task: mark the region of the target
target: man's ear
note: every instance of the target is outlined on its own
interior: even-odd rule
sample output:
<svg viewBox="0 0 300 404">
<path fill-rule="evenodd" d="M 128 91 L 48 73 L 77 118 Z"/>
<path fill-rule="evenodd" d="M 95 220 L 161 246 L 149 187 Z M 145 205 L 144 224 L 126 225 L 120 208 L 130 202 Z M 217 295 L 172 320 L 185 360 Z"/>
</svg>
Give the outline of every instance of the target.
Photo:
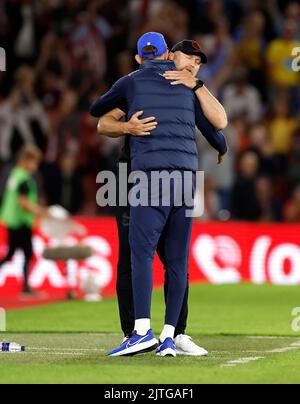
<svg viewBox="0 0 300 404">
<path fill-rule="evenodd" d="M 173 52 L 170 52 L 169 55 L 169 59 L 170 61 L 174 61 L 174 56 L 175 56 Z"/>
<path fill-rule="evenodd" d="M 142 64 L 142 60 L 140 56 L 137 54 L 135 57 L 136 62 L 140 65 Z"/>
<path fill-rule="evenodd" d="M 167 52 L 165 52 L 164 56 L 163 54 L 164 59 L 162 60 L 170 60 L 169 57 L 170 54 L 168 50 Z"/>
</svg>

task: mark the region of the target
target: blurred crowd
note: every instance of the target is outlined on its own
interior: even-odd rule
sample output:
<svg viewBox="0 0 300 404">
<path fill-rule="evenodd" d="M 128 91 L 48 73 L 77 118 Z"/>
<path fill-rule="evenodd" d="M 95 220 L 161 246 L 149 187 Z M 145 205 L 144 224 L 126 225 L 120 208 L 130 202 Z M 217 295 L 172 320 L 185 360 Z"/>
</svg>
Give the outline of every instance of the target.
<svg viewBox="0 0 300 404">
<path fill-rule="evenodd" d="M 225 132 L 230 146 L 227 160 L 222 167 L 217 167 L 214 153 L 199 136 L 199 166 L 206 171 L 206 205 L 205 220 L 232 220 L 300 222 L 300 75 L 293 49 L 300 47 L 300 2 L 293 0 L 140 0 L 2 0 L 0 4 L 0 46 L 5 48 L 7 57 L 7 72 L 0 72 L 0 161 L 1 167 L 0 190 L 15 155 L 24 142 L 34 142 L 43 150 L 45 157 L 39 173 L 39 182 L 45 203 L 62 205 L 74 214 L 94 215 L 108 213 L 98 209 L 95 202 L 97 186 L 95 179 L 98 172 L 104 169 L 115 170 L 122 140 L 110 140 L 96 136 L 96 121 L 90 117 L 88 111 L 92 101 L 108 89 L 120 77 L 137 69 L 134 60 L 136 40 L 145 31 L 158 31 L 165 35 L 170 46 L 185 38 L 193 38 L 199 42 L 209 58 L 209 64 L 201 69 L 200 76 L 207 86 L 222 102 L 228 114 L 230 123 Z"/>
</svg>

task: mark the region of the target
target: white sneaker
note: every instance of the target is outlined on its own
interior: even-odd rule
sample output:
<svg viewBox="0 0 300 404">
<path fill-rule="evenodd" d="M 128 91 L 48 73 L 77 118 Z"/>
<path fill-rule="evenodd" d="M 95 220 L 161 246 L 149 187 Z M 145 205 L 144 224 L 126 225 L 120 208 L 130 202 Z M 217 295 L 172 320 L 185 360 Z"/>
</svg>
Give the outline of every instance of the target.
<svg viewBox="0 0 300 404">
<path fill-rule="evenodd" d="M 191 337 L 186 335 L 181 334 L 183 335 L 178 335 L 175 339 L 176 351 L 177 355 L 192 356 L 206 356 L 208 355 L 208 351 L 207 351 L 203 348 L 200 347 L 193 342 Z"/>
</svg>

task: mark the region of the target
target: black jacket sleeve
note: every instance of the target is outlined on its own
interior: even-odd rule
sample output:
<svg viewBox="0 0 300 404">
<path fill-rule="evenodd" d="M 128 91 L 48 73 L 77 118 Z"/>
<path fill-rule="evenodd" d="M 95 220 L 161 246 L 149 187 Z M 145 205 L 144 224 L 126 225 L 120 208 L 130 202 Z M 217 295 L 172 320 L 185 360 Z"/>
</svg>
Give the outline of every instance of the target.
<svg viewBox="0 0 300 404">
<path fill-rule="evenodd" d="M 209 143 L 216 150 L 222 155 L 226 154 L 228 150 L 227 142 L 224 134 L 220 131 L 216 130 L 213 126 L 207 119 L 204 115 L 203 111 L 198 101 L 195 102 L 196 108 L 195 106 L 196 112 L 196 124 L 198 128 Z"/>
<path fill-rule="evenodd" d="M 94 117 L 99 118 L 116 108 L 121 109 L 125 114 L 127 111 L 127 98 L 129 90 L 129 86 L 131 81 L 129 76 L 125 76 L 116 82 L 112 88 L 105 94 L 96 100 L 93 104 L 90 109 L 90 114 Z"/>
</svg>

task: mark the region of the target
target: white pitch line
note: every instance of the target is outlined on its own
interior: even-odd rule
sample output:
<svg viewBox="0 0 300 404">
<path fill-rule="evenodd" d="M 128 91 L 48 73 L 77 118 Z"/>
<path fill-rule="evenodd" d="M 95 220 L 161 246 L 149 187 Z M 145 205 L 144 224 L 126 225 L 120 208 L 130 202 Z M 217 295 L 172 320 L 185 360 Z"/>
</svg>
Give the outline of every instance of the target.
<svg viewBox="0 0 300 404">
<path fill-rule="evenodd" d="M 12 355 L 16 356 L 17 355 L 21 356 L 26 355 L 62 355 L 66 356 L 70 355 L 75 356 L 86 356 L 86 354 L 77 352 L 44 352 L 46 351 L 32 352 L 27 351 L 23 352 L 1 352 L 0 355 Z"/>
<path fill-rule="evenodd" d="M 49 348 L 43 347 L 33 348 L 27 347 L 27 350 L 23 353 L 19 352 L 15 352 L 5 353 L 3 354 L 18 354 L 22 355 L 26 354 L 35 355 L 50 355 L 81 356 L 85 356 L 89 353 L 96 353 L 105 352 L 105 350 L 104 349 L 100 349 L 74 348 L 60 348 L 62 349 L 54 348 Z"/>
<path fill-rule="evenodd" d="M 228 364 L 234 364 L 238 365 L 241 364 L 245 364 L 255 361 L 260 360 L 265 358 L 263 357 L 249 357 L 247 358 L 242 358 L 235 360 L 229 361 Z"/>
<path fill-rule="evenodd" d="M 30 352 L 26 351 L 25 354 L 28 355 L 40 355 L 44 353 L 44 355 L 62 356 L 85 356 L 85 354 L 84 353 L 74 352 Z M 20 354 L 22 354 L 21 352 Z"/>
<path fill-rule="evenodd" d="M 96 349 L 90 348 L 92 349 L 82 348 L 83 349 L 79 348 L 60 348 L 65 351 L 78 352 L 103 352 L 106 350 L 102 349 Z M 33 351 L 54 351 L 58 349 L 59 348 L 46 348 L 42 347 L 34 348 L 28 347 L 28 350 Z"/>
<path fill-rule="evenodd" d="M 266 352 L 262 350 L 243 350 L 239 352 L 243 354 L 263 354 Z M 211 350 L 213 351 L 208 351 L 212 354 L 219 355 L 217 354 L 222 355 L 227 354 L 231 355 L 232 353 L 232 351 L 215 351 Z"/>
<path fill-rule="evenodd" d="M 248 336 L 245 338 L 255 340 L 278 340 L 290 338 L 287 336 L 288 337 L 276 336 Z"/>
<path fill-rule="evenodd" d="M 239 365 L 243 365 L 256 361 L 265 359 L 265 357 L 251 357 L 249 358 L 240 358 L 236 360 L 233 360 L 229 361 L 225 364 L 221 365 L 222 368 L 227 367 L 235 367 Z M 269 354 L 275 354 L 284 353 L 297 350 L 300 349 L 300 341 L 298 341 L 291 344 L 291 345 L 287 347 L 279 348 L 267 351 L 264 351 L 264 353 Z"/>
<path fill-rule="evenodd" d="M 292 351 L 300 349 L 300 341 L 296 341 L 287 347 L 280 348 L 267 351 L 265 352 L 270 353 L 283 353 Z"/>
<path fill-rule="evenodd" d="M 232 360 L 223 365 L 220 366 L 222 367 L 235 367 L 239 365 L 243 365 L 256 361 L 261 360 L 266 358 L 264 357 L 251 357 L 247 358 L 240 358 L 236 360 Z"/>
<path fill-rule="evenodd" d="M 90 336 L 97 337 L 97 336 L 101 337 L 114 336 L 121 337 L 120 333 L 85 333 L 85 335 Z"/>
<path fill-rule="evenodd" d="M 290 346 L 285 348 L 280 348 L 268 351 L 265 352 L 269 353 L 283 353 L 297 350 L 300 348 L 298 347 L 294 347 Z"/>
</svg>

